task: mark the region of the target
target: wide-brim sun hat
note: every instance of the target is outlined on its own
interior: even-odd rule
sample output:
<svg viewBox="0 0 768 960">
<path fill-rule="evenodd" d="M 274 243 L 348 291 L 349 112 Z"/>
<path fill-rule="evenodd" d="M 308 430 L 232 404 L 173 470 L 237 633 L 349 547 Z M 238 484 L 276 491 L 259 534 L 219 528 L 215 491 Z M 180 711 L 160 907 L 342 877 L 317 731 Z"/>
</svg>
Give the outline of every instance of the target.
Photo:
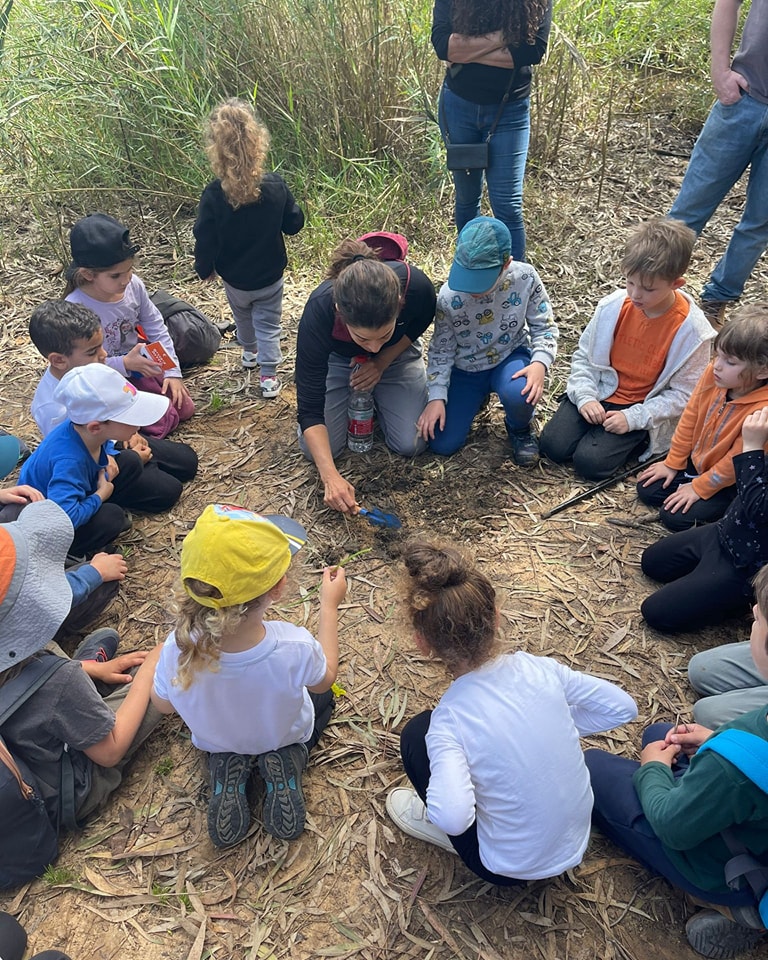
<svg viewBox="0 0 768 960">
<path fill-rule="evenodd" d="M 65 560 L 74 535 L 72 523 L 66 513 L 51 500 L 32 502 L 24 508 L 15 522 L 0 525 L 0 673 L 44 648 L 56 633 L 71 609 L 72 593 L 65 574 Z"/>
</svg>

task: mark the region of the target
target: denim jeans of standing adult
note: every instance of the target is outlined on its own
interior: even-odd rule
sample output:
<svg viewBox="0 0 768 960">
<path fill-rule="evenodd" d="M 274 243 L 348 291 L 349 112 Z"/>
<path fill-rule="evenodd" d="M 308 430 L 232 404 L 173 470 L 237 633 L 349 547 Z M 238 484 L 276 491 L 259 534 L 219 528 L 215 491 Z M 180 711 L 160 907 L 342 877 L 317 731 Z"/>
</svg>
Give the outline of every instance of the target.
<svg viewBox="0 0 768 960">
<path fill-rule="evenodd" d="M 498 124 L 489 144 L 488 170 L 454 171 L 456 228 L 459 232 L 467 222 L 480 215 L 480 207 L 484 178 L 487 183 L 489 199 L 494 216 L 507 226 L 512 237 L 511 253 L 515 260 L 524 260 L 526 244 L 522 200 L 524 175 L 530 136 L 529 98 L 507 102 L 501 114 Z M 441 92 L 439 119 L 443 139 L 454 144 L 473 144 L 485 141 L 499 111 L 499 104 L 476 104 L 459 97 L 444 86 Z"/>
<path fill-rule="evenodd" d="M 718 100 L 714 105 L 695 145 L 679 194 L 668 215 L 684 222 L 699 234 L 730 189 L 749 167 L 745 206 L 741 218 L 732 235 L 725 252 L 702 291 L 703 300 L 729 301 L 738 299 L 759 258 L 768 246 L 768 106 L 744 94 L 735 104 L 724 105 Z"/>
</svg>

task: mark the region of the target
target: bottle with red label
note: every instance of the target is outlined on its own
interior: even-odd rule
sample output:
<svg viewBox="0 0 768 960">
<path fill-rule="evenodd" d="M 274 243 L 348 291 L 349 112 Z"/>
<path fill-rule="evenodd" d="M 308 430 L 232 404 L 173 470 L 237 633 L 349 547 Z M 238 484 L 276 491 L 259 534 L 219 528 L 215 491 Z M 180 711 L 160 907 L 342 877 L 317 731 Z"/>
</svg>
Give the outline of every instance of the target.
<svg viewBox="0 0 768 960">
<path fill-rule="evenodd" d="M 348 426 L 347 443 L 350 450 L 357 453 L 368 453 L 373 447 L 374 403 L 372 390 L 360 390 L 351 388 L 348 403 Z M 356 368 L 369 361 L 367 356 L 359 356 L 355 358 Z"/>
</svg>

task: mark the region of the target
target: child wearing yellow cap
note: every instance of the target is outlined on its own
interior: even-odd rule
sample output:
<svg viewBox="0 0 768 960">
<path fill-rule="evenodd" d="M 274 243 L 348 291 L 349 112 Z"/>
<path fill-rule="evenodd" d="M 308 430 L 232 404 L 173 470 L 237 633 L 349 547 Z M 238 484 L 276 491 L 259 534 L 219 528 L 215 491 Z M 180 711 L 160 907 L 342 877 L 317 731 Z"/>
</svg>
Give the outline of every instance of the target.
<svg viewBox="0 0 768 960">
<path fill-rule="evenodd" d="M 219 504 L 206 507 L 183 544 L 176 627 L 165 642 L 155 676 L 152 701 L 162 713 L 179 713 L 189 728 L 193 744 L 208 754 L 211 790 L 208 812 L 208 831 L 214 845 L 227 848 L 241 841 L 250 830 L 251 816 L 247 792 L 248 781 L 257 766 L 266 786 L 262 821 L 267 832 L 284 840 L 296 839 L 304 829 L 306 812 L 301 781 L 310 749 L 316 744 L 334 709 L 332 687 L 338 668 L 338 607 L 347 590 L 343 568 L 325 568 L 320 593 L 320 612 L 317 640 L 305 629 L 283 621 L 263 620 L 270 605 L 282 596 L 292 555 L 306 542 L 306 531 L 286 516 L 261 516 L 238 506 Z"/>
</svg>

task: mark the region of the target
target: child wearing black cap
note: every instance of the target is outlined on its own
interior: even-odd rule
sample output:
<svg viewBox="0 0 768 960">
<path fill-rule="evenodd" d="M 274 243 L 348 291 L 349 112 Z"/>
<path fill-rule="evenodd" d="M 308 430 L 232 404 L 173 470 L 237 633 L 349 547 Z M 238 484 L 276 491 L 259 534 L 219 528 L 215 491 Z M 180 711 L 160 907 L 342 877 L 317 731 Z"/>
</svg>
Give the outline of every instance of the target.
<svg viewBox="0 0 768 960">
<path fill-rule="evenodd" d="M 104 213 L 92 213 L 74 224 L 70 236 L 72 262 L 67 272 L 66 300 L 86 305 L 98 315 L 104 332 L 104 348 L 107 354 L 106 363 L 125 376 L 131 376 L 139 390 L 167 395 L 171 401 L 168 410 L 158 422 L 142 429 L 149 436 L 164 438 L 182 421 L 189 419 L 194 414 L 194 404 L 182 380 L 182 374 L 171 337 L 159 311 L 150 300 L 143 282 L 133 273 L 133 260 L 140 247 L 131 241 L 128 228 Z M 145 354 L 144 343 L 159 343 L 168 359 L 165 369 Z"/>
</svg>

